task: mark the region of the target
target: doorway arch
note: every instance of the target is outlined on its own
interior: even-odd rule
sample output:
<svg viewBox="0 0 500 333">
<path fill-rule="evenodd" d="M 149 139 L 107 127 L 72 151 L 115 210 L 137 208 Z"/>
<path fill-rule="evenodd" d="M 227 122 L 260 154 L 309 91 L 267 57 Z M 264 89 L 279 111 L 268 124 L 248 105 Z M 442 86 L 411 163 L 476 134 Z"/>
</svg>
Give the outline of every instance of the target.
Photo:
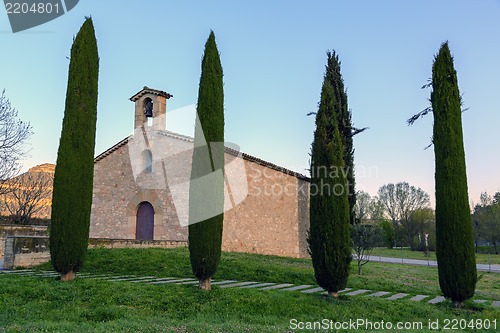
<svg viewBox="0 0 500 333">
<path fill-rule="evenodd" d="M 135 239 L 140 240 L 153 240 L 154 234 L 154 214 L 155 216 L 154 207 L 149 202 L 145 201 L 140 203 L 137 209 L 136 220 L 136 235 Z"/>
</svg>

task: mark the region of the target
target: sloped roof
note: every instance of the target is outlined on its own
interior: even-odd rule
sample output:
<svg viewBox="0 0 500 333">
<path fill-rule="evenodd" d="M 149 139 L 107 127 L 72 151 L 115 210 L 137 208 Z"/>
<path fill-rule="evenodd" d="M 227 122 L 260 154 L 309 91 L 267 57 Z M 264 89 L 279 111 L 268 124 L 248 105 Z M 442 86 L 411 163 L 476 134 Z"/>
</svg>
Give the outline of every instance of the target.
<svg viewBox="0 0 500 333">
<path fill-rule="evenodd" d="M 306 181 L 310 181 L 309 177 L 286 168 L 261 159 L 251 155 L 245 153 L 241 153 L 243 159 L 269 168 L 297 178 Z M 126 145 L 128 141 L 132 136 L 128 136 L 102 153 L 95 157 L 94 162 L 95 163 L 103 159 L 111 154 L 118 149 Z M 186 136 L 168 131 L 161 131 L 160 134 L 173 138 L 189 142 L 193 142 L 194 141 L 192 137 Z M 234 156 L 238 156 L 240 152 L 232 148 L 225 146 L 225 152 Z"/>
<path fill-rule="evenodd" d="M 174 96 L 164 91 L 153 89 L 146 86 L 144 86 L 143 89 L 142 89 L 130 98 L 130 100 L 134 102 L 138 100 L 141 97 L 146 94 L 151 94 L 165 97 L 166 99 L 170 99 L 168 98 L 172 97 Z"/>
</svg>

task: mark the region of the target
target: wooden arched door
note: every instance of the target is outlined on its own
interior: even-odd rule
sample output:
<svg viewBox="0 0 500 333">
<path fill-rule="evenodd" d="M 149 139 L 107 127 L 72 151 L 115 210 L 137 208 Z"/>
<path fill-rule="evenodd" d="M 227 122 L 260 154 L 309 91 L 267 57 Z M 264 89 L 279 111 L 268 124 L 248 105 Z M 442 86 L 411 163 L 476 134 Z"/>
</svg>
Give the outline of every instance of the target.
<svg viewBox="0 0 500 333">
<path fill-rule="evenodd" d="M 142 202 L 139 206 L 137 211 L 136 220 L 136 239 L 141 240 L 153 240 L 154 232 L 154 209 L 152 205 L 148 202 Z"/>
</svg>

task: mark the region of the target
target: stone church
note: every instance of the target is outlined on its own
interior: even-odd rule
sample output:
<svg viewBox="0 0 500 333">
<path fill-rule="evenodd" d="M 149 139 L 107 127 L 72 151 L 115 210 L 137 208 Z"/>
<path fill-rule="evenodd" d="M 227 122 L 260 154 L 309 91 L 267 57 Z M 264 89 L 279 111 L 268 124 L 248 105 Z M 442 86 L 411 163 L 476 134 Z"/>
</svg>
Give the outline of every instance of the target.
<svg viewBox="0 0 500 333">
<path fill-rule="evenodd" d="M 188 202 L 190 166 L 193 138 L 168 131 L 167 101 L 173 96 L 166 92 L 145 87 L 129 99 L 134 103 L 134 134 L 122 140 L 99 155 L 95 159 L 93 198 L 90 231 L 90 238 L 188 241 Z M 223 236 L 222 246 L 224 251 L 243 252 L 295 257 L 308 257 L 306 236 L 309 225 L 309 179 L 305 176 L 239 151 L 227 144 L 223 146 L 225 159 L 225 171 L 223 176 L 225 187 Z"/>
</svg>

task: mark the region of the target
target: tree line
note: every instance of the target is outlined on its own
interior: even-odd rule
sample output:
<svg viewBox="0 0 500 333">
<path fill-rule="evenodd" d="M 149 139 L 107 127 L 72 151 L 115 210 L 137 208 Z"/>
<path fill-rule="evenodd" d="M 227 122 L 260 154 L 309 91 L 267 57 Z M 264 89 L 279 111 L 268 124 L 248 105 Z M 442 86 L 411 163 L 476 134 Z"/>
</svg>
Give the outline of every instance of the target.
<svg viewBox="0 0 500 333">
<path fill-rule="evenodd" d="M 431 106 L 410 118 L 407 124 L 412 125 L 419 118 L 432 113 L 434 118 L 432 143 L 434 147 L 435 161 L 436 208 L 436 255 L 438 262 L 439 284 L 444 295 L 452 300 L 454 305 L 459 307 L 474 294 L 477 277 L 473 239 L 473 231 L 469 205 L 464 153 L 461 112 L 462 101 L 459 93 L 457 76 L 448 43 L 444 42 L 434 59 L 431 83 L 425 87 L 432 87 L 430 100 Z M 368 228 L 356 227 L 353 209 L 349 209 L 349 196 L 354 196 L 351 200 L 362 217 L 366 210 L 349 190 L 350 181 L 354 184 L 354 174 L 349 180 L 340 176 L 326 178 L 311 171 L 311 185 L 319 183 L 340 184 L 347 189 L 341 193 L 310 194 L 310 228 L 308 241 L 317 283 L 335 297 L 347 285 L 351 247 L 351 228 L 354 239 L 363 240 Z M 311 152 L 311 170 L 322 167 L 348 168 L 353 169 L 354 159 L 346 159 L 353 151 L 353 145 L 346 145 L 346 139 L 353 136 L 350 111 L 347 106 L 347 99 L 340 70 L 340 62 L 337 55 L 327 52 L 327 62 L 316 119 L 316 127 Z M 391 219 L 395 242 L 398 235 L 395 230 L 401 230 L 401 238 L 414 247 L 414 234 L 422 235 L 429 212 L 420 211 L 429 203 L 429 196 L 425 192 L 406 183 L 384 185 L 380 189 L 378 202 L 373 209 L 374 212 L 384 210 Z M 389 224 L 385 231 L 390 237 L 391 229 Z M 341 131 L 347 127 L 350 131 Z"/>
</svg>

